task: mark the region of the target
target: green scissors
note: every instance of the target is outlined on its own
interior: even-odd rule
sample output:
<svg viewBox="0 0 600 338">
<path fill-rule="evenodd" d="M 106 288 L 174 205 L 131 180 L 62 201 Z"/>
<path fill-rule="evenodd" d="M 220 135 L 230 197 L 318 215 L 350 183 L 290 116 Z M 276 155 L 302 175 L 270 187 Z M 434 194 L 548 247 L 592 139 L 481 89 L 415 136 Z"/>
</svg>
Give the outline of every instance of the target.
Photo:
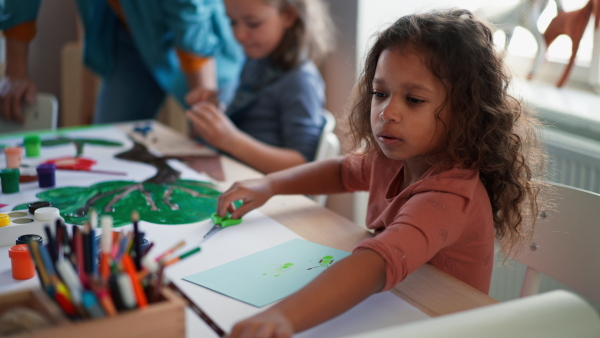
<svg viewBox="0 0 600 338">
<path fill-rule="evenodd" d="M 213 213 L 211 216 L 211 220 L 212 220 L 214 224 L 212 228 L 205 234 L 203 238 L 205 238 L 211 234 L 217 231 L 227 227 L 239 224 L 242 222 L 242 218 L 236 219 L 234 219 L 230 218 L 231 214 L 227 213 L 225 217 L 220 217 L 217 213 Z"/>
</svg>

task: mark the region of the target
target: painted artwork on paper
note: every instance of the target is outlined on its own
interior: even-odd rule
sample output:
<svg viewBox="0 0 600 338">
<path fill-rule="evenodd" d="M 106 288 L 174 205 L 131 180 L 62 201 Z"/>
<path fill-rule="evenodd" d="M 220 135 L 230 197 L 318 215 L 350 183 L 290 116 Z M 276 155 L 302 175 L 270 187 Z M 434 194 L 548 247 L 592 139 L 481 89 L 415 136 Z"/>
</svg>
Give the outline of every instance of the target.
<svg viewBox="0 0 600 338">
<path fill-rule="evenodd" d="M 199 181 L 180 179 L 180 172 L 172 168 L 164 158 L 154 155 L 142 144 L 135 142 L 131 149 L 116 155 L 120 159 L 152 165 L 157 169 L 155 175 L 141 182 L 131 181 L 107 181 L 94 184 L 88 187 L 64 187 L 43 191 L 35 196 L 41 200 L 48 201 L 61 210 L 61 215 L 67 223 L 83 225 L 88 219 L 89 211 L 93 208 L 97 210 L 100 215 L 109 214 L 113 216 L 115 228 L 130 223 L 131 210 L 135 210 L 139 212 L 141 220 L 158 224 L 186 224 L 206 220 L 216 210 L 217 198 L 221 194 L 212 183 Z M 25 203 L 13 208 L 16 210 L 25 209 L 30 203 Z"/>
<path fill-rule="evenodd" d="M 214 268 L 185 277 L 183 279 L 224 295 L 255 306 L 261 307 L 286 297 L 304 286 L 336 262 L 350 254 L 344 251 L 300 239 L 295 239 L 271 248 L 249 255 Z"/>
</svg>

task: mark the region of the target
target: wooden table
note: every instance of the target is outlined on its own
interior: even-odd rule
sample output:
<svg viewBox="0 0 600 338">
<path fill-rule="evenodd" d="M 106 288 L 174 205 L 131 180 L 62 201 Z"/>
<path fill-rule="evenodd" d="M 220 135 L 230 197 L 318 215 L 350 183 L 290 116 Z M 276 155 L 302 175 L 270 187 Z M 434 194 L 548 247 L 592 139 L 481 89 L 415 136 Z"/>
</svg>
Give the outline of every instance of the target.
<svg viewBox="0 0 600 338">
<path fill-rule="evenodd" d="M 325 208 L 319 206 L 307 197 L 299 195 L 290 195 L 286 196 L 275 196 L 259 209 L 263 213 L 307 240 L 349 252 L 361 240 L 371 237 L 371 233 L 345 218 Z M 425 265 L 410 275 L 393 289 L 393 293 L 430 316 L 438 316 L 475 308 L 496 303 L 494 299 L 430 265 Z M 150 137 L 143 138 L 139 135 L 132 135 L 135 139 L 144 141 L 148 146 L 156 148 L 165 155 L 211 154 L 210 150 L 198 147 L 195 142 L 157 122 Z M 259 177 L 260 173 L 228 157 L 221 157 L 221 163 L 224 171 L 225 181 L 215 182 L 221 191 L 227 189 L 234 181 Z M 0 293 L 26 288 L 38 287 L 37 278 L 22 282 L 17 282 L 7 277 L 10 273 L 10 264 L 7 247 L 0 247 Z M 132 132 L 132 123 L 119 125 L 119 128 L 127 132 Z"/>
</svg>

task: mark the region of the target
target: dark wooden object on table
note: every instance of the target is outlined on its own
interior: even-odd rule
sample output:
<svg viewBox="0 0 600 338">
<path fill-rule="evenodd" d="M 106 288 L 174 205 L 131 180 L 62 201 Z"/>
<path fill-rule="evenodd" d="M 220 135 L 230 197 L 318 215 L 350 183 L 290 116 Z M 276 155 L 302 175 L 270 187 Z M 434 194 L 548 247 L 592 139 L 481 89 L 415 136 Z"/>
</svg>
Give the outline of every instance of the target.
<svg viewBox="0 0 600 338">
<path fill-rule="evenodd" d="M 168 156 L 164 159 L 175 159 L 179 160 L 183 162 L 188 166 L 198 172 L 204 172 L 208 175 L 214 179 L 218 181 L 225 181 L 225 178 L 222 166 L 221 164 L 220 155 L 193 155 L 189 156 L 180 155 L 176 156 Z"/>
</svg>

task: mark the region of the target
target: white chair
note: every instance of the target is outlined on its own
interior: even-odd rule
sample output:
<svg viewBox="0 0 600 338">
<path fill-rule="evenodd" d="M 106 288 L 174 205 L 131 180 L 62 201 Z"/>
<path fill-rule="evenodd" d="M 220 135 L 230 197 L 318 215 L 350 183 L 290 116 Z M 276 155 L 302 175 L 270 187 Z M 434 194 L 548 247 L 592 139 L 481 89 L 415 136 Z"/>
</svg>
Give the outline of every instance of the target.
<svg viewBox="0 0 600 338">
<path fill-rule="evenodd" d="M 595 193 L 554 183 L 550 183 L 556 190 L 555 207 L 551 210 L 544 210 L 540 213 L 533 237 L 527 246 L 518 252 L 509 253 L 509 257 L 527 267 L 521 290 L 521 297 L 528 296 L 539 292 L 541 283 L 542 275 L 548 276 L 594 302 L 600 304 L 600 195 Z"/>
<path fill-rule="evenodd" d="M 338 137 L 335 135 L 334 130 L 336 123 L 335 116 L 329 111 L 325 110 L 324 115 L 326 119 L 326 122 L 323 128 L 314 161 L 319 161 L 333 158 L 339 156 L 340 152 L 340 143 Z M 315 202 L 321 206 L 325 206 L 327 199 L 327 195 L 316 195 L 311 197 Z"/>
<path fill-rule="evenodd" d="M 4 120 L 0 118 L 0 133 L 13 133 L 34 131 L 41 130 L 54 130 L 57 126 L 58 104 L 56 97 L 54 95 L 47 93 L 38 93 L 33 104 L 25 107 L 23 112 L 24 118 L 24 124 L 20 124 L 16 122 Z"/>
<path fill-rule="evenodd" d="M 514 338 L 595 338 L 600 337 L 600 318 L 596 312 L 585 300 L 571 292 L 560 290 L 550 292 L 530 297 L 500 303 L 488 306 L 414 322 L 380 329 L 349 336 L 353 338 L 394 338 L 398 337 L 427 338 L 433 337 L 456 338 L 474 337 L 501 338 L 509 337 Z"/>
</svg>

